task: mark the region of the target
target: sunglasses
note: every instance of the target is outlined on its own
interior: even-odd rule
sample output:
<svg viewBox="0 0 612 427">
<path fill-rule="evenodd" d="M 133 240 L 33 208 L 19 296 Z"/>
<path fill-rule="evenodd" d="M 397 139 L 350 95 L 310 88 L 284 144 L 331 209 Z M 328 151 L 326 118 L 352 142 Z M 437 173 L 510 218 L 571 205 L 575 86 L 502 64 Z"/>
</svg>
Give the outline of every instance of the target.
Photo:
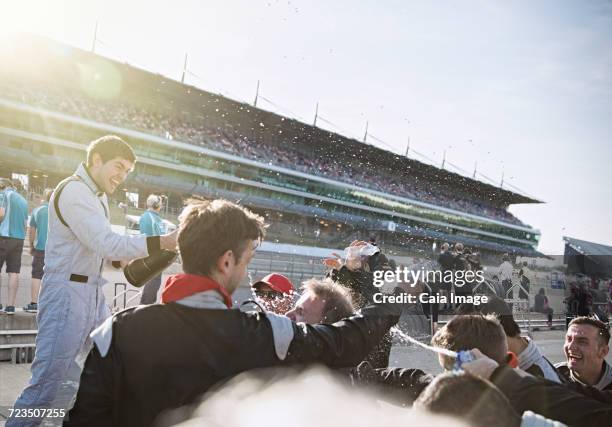
<svg viewBox="0 0 612 427">
<path fill-rule="evenodd" d="M 280 292 L 279 292 L 272 290 L 261 290 L 255 289 L 255 294 L 260 297 L 271 298 L 276 298 L 281 297 L 284 295 Z"/>
</svg>

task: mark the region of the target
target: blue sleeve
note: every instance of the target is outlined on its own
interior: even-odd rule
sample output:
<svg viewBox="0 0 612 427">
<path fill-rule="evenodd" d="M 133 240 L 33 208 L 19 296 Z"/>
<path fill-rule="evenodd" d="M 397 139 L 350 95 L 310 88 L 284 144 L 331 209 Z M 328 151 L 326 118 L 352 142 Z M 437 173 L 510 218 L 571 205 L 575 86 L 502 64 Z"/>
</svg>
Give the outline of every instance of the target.
<svg viewBox="0 0 612 427">
<path fill-rule="evenodd" d="M 158 224 L 159 234 L 160 235 L 162 235 L 166 233 L 166 224 L 162 221 L 164 220 L 160 220 Z"/>
<path fill-rule="evenodd" d="M 30 215 L 29 224 L 30 227 L 36 227 L 36 216 L 38 209 L 34 209 Z"/>
<path fill-rule="evenodd" d="M 147 236 L 151 236 L 155 235 L 154 232 L 153 225 L 151 217 L 148 213 L 149 212 L 145 212 L 141 217 L 139 223 L 139 227 L 141 234 L 143 234 Z"/>
</svg>

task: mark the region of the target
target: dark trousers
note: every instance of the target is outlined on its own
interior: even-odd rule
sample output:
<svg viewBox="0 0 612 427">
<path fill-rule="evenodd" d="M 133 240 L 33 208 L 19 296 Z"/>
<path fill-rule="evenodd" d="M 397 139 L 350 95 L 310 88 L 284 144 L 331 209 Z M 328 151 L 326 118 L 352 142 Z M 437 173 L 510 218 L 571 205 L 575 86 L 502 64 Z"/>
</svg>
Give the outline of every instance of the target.
<svg viewBox="0 0 612 427">
<path fill-rule="evenodd" d="M 547 315 L 548 322 L 552 322 L 553 313 L 554 313 L 553 309 L 549 307 L 547 308 L 542 308 L 539 310 L 533 310 L 535 311 Z"/>
<path fill-rule="evenodd" d="M 439 305 L 438 303 L 421 303 L 422 308 L 425 315 L 428 319 L 431 316 L 434 323 L 438 323 Z M 434 294 L 432 295 L 436 295 L 438 294 Z"/>
<path fill-rule="evenodd" d="M 503 294 L 502 298 L 508 298 L 506 297 L 512 298 L 512 294 L 511 293 L 508 297 L 507 294 L 508 290 L 512 287 L 512 283 L 511 280 L 503 280 L 501 283 L 503 287 L 504 291 L 504 296 Z"/>
<path fill-rule="evenodd" d="M 148 281 L 144 286 L 143 291 L 141 297 L 140 304 L 152 304 L 156 303 L 158 291 L 161 285 L 161 274 Z"/>
</svg>

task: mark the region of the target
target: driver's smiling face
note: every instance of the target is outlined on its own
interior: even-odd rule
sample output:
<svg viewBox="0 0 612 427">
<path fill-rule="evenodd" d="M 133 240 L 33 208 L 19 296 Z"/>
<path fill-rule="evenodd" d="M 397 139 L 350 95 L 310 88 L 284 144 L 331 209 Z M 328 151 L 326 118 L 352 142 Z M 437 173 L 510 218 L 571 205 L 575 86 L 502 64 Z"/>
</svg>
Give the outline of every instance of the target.
<svg viewBox="0 0 612 427">
<path fill-rule="evenodd" d="M 102 164 L 98 175 L 99 183 L 97 184 L 101 186 L 101 189 L 109 195 L 113 194 L 116 189 L 124 182 L 128 175 L 132 170 L 134 164 L 128 160 L 118 157 Z"/>
</svg>

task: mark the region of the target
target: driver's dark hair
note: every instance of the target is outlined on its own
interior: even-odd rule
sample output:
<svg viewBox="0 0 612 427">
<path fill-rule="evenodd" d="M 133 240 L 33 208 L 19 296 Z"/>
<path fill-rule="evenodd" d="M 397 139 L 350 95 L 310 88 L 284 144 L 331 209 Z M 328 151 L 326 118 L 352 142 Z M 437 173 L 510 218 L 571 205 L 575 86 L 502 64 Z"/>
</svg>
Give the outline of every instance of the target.
<svg viewBox="0 0 612 427">
<path fill-rule="evenodd" d="M 116 158 L 121 158 L 135 164 L 136 157 L 132 149 L 124 140 L 117 136 L 113 135 L 106 135 L 91 142 L 87 149 L 86 165 L 90 168 L 93 164 L 93 154 L 99 154 L 104 164 L 105 163 Z"/>
</svg>

